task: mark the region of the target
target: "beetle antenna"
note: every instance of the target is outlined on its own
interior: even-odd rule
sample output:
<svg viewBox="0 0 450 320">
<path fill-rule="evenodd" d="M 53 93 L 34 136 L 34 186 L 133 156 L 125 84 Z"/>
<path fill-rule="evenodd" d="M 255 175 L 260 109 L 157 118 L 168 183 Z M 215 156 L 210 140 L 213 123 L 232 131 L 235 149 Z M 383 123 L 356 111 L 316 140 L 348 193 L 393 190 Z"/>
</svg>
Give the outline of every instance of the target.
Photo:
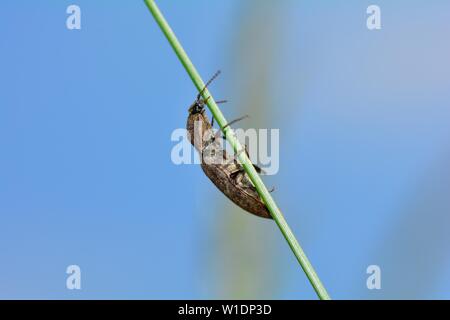
<svg viewBox="0 0 450 320">
<path fill-rule="evenodd" d="M 222 130 L 237 122 L 250 117 L 248 116 L 250 115 L 245 115 L 241 117 L 233 120 L 226 124 L 222 129 Z"/>
<path fill-rule="evenodd" d="M 199 99 L 205 90 L 212 82 L 216 77 L 220 75 L 221 71 L 219 69 L 208 81 L 203 88 L 199 93 L 197 96 L 197 99 Z"/>
</svg>

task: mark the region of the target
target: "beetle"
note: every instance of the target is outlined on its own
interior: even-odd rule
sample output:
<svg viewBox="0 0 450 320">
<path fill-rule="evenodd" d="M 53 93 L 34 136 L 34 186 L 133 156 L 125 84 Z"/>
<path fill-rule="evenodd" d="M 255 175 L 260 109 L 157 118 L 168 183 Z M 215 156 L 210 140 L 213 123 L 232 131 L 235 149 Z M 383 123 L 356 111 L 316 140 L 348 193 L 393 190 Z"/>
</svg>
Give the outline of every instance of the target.
<svg viewBox="0 0 450 320">
<path fill-rule="evenodd" d="M 206 103 L 209 98 L 205 99 L 201 96 L 207 87 L 220 73 L 219 70 L 206 84 L 188 110 L 189 113 L 186 126 L 188 138 L 193 146 L 199 153 L 201 161 L 201 168 L 205 174 L 221 192 L 237 205 L 246 211 L 260 217 L 264 218 L 273 219 L 267 207 L 260 197 L 246 172 L 236 159 L 237 155 L 233 156 L 227 154 L 219 140 L 221 131 L 219 130 L 215 135 L 213 132 L 213 123 L 214 117 L 210 122 L 206 115 L 205 108 Z M 234 123 L 241 120 L 246 117 L 242 117 L 228 123 L 224 128 L 229 126 Z M 260 168 L 255 165 L 254 166 L 258 172 L 262 172 Z M 226 102 L 224 101 L 219 101 L 215 103 Z M 248 154 L 247 150 L 244 151 Z"/>
</svg>

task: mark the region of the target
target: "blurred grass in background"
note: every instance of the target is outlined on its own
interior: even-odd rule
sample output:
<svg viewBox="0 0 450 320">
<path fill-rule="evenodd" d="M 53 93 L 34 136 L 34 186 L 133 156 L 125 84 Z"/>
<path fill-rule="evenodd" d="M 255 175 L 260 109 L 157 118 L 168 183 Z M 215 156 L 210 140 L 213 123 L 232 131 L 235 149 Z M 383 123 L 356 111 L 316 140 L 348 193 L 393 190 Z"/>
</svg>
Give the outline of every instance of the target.
<svg viewBox="0 0 450 320">
<path fill-rule="evenodd" d="M 273 221 L 263 221 L 247 214 L 221 195 L 214 194 L 212 207 L 219 211 L 218 220 L 211 227 L 211 235 L 218 250 L 214 250 L 211 254 L 212 267 L 209 272 L 210 279 L 214 279 L 216 294 L 218 298 L 231 299 L 270 299 L 276 297 L 278 279 L 275 270 L 275 261 L 276 257 L 273 232 L 271 232 Z M 230 119 L 247 114 L 251 117 L 240 122 L 236 127 L 249 128 L 265 128 L 272 113 L 271 78 L 273 70 L 277 68 L 279 63 L 276 52 L 282 38 L 277 36 L 281 33 L 283 6 L 274 6 L 267 2 L 253 0 L 244 2 L 237 18 L 231 41 L 232 45 L 228 53 L 229 65 L 226 72 L 230 74 L 226 92 L 231 95 L 229 106 L 224 106 Z M 238 114 L 231 115 L 229 109 Z M 266 19 L 270 15 L 270 22 Z"/>
</svg>

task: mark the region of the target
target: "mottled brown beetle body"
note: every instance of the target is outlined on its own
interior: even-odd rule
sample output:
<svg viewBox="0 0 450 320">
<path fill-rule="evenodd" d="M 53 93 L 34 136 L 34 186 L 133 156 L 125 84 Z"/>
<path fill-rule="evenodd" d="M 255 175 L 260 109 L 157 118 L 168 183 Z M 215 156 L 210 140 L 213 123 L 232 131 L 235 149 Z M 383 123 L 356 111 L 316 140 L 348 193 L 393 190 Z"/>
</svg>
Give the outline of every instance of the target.
<svg viewBox="0 0 450 320">
<path fill-rule="evenodd" d="M 196 100 L 189 109 L 189 115 L 187 121 L 187 127 L 188 137 L 191 143 L 199 153 L 201 160 L 201 167 L 207 177 L 215 184 L 218 189 L 237 205 L 248 212 L 263 218 L 272 218 L 266 206 L 259 196 L 256 189 L 241 165 L 237 162 L 235 158 L 228 155 L 212 131 L 212 124 L 206 116 L 205 109 L 205 102 L 200 93 Z M 220 157 L 224 161 L 217 161 Z"/>
<path fill-rule="evenodd" d="M 240 177 L 233 177 L 232 173 L 227 165 L 209 164 L 202 164 L 201 167 L 210 180 L 214 183 L 219 190 L 223 193 L 232 201 L 244 210 L 260 217 L 272 219 L 272 218 L 267 208 L 260 198 L 255 188 L 245 173 L 240 172 L 241 168 L 237 168 L 235 169 Z M 235 181 L 238 179 L 249 180 L 247 181 Z"/>
</svg>

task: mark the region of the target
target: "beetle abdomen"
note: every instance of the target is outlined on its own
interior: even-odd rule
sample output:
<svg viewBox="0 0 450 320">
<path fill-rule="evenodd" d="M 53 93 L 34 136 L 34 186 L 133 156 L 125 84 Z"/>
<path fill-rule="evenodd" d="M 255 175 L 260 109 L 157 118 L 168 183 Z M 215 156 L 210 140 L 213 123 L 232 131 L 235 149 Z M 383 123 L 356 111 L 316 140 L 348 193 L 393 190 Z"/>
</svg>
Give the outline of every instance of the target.
<svg viewBox="0 0 450 320">
<path fill-rule="evenodd" d="M 227 170 L 226 165 L 220 164 L 206 164 L 202 163 L 201 168 L 208 177 L 216 186 L 219 190 L 223 193 L 232 201 L 237 205 L 248 212 L 263 218 L 272 218 L 267 208 L 260 198 L 256 190 L 253 186 L 237 185 L 231 176 L 229 170 Z"/>
</svg>

